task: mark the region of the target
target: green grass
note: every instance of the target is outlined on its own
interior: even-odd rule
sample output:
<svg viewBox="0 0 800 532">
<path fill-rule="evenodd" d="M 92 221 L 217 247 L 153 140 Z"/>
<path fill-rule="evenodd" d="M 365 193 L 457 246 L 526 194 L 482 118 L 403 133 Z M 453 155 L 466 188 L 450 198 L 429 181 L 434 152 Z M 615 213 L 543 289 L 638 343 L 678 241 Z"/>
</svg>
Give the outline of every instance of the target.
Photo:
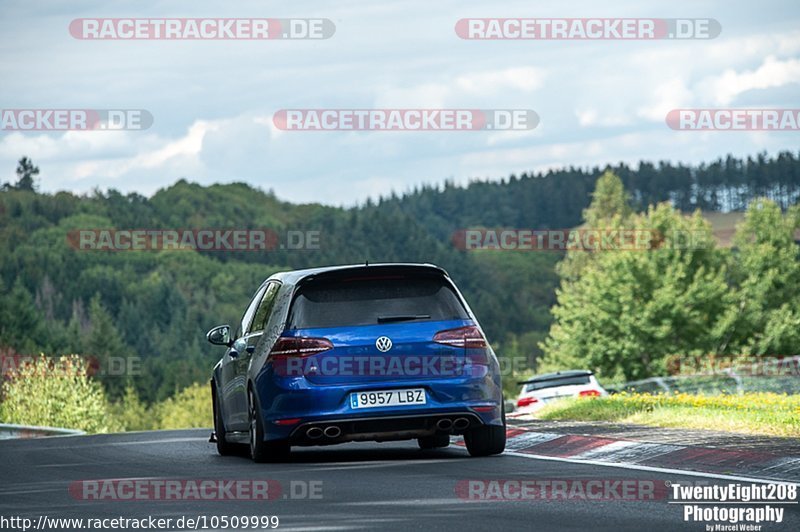
<svg viewBox="0 0 800 532">
<path fill-rule="evenodd" d="M 622 393 L 603 398 L 591 399 L 587 398 L 569 399 L 547 406 L 537 416 L 546 420 L 570 420 L 622 422 L 664 427 L 716 430 L 734 432 L 789 437 L 800 437 L 800 396 L 769 393 L 751 393 L 740 395 L 720 395 L 712 396 L 681 394 L 630 394 Z"/>
</svg>

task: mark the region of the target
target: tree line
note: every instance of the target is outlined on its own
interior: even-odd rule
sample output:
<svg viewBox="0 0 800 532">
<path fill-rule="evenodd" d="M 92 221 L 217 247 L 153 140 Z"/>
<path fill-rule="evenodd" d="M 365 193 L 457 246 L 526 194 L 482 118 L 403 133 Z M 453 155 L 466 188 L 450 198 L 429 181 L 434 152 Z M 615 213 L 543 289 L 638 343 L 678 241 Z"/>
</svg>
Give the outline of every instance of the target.
<svg viewBox="0 0 800 532">
<path fill-rule="evenodd" d="M 607 380 L 622 382 L 675 373 L 698 366 L 722 368 L 744 358 L 796 356 L 800 351 L 800 248 L 797 237 L 800 226 L 800 204 L 783 211 L 773 199 L 758 198 L 751 202 L 735 232 L 732 249 L 717 248 L 710 223 L 698 213 L 688 217 L 667 202 L 649 206 L 646 211 L 638 213 L 629 208 L 629 197 L 619 176 L 607 171 L 599 180 L 590 206 L 583 216 L 595 226 L 616 229 L 647 227 L 663 237 L 650 252 L 569 252 L 558 268 L 561 279 L 553 312 L 554 319 L 547 337 L 540 345 L 544 352 L 542 368 L 578 367 L 591 369 Z M 703 245 L 687 245 L 673 236 L 691 234 Z"/>
<path fill-rule="evenodd" d="M 112 401 L 122 397 L 129 385 L 147 402 L 161 401 L 192 383 L 206 381 L 221 352 L 203 341 L 206 329 L 221 323 L 235 323 L 259 282 L 278 270 L 334 264 L 388 261 L 434 262 L 447 269 L 462 289 L 501 356 L 526 356 L 533 365 L 541 354 L 552 325 L 563 253 L 460 251 L 450 241 L 455 230 L 471 227 L 568 228 L 581 224 L 597 180 L 607 169 L 620 177 L 632 213 L 648 212 L 649 205 L 667 201 L 676 212 L 694 209 L 725 210 L 742 208 L 761 195 L 771 199 L 779 211 L 796 200 L 800 173 L 800 157 L 788 152 L 771 157 L 731 158 L 693 167 L 665 163 L 585 169 L 572 168 L 510 177 L 497 182 L 475 181 L 461 187 L 449 182 L 439 187 L 427 186 L 349 208 L 283 202 L 269 192 L 241 183 L 205 186 L 181 180 L 148 196 L 111 190 L 84 195 L 36 192 L 37 169 L 29 159 L 20 164 L 19 180 L 0 191 L 0 348 L 26 354 L 85 354 L 105 363 L 117 358 L 141 359 L 140 371 L 116 375 L 101 372 L 100 377 Z M 68 244 L 67 234 L 75 229 L 140 228 L 227 228 L 320 231 L 319 249 L 276 249 L 262 253 L 247 251 L 80 251 Z"/>
</svg>

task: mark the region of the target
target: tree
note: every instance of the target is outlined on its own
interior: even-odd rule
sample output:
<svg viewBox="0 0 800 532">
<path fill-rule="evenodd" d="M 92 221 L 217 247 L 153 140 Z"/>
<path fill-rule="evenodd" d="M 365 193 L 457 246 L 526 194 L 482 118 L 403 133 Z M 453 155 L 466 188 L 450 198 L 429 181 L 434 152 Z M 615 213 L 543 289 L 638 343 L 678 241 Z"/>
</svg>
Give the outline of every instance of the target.
<svg viewBox="0 0 800 532">
<path fill-rule="evenodd" d="M 598 178 L 589 207 L 583 210 L 584 227 L 590 230 L 594 230 L 626 227 L 632 214 L 629 197 L 619 176 L 608 169 Z M 556 271 L 564 279 L 576 279 L 591 260 L 593 254 L 580 250 L 568 251 L 564 260 L 557 265 Z"/>
<path fill-rule="evenodd" d="M 160 429 L 197 428 L 210 427 L 213 421 L 212 403 L 209 399 L 208 386 L 204 383 L 195 383 L 157 405 L 154 409 L 159 420 Z"/>
<path fill-rule="evenodd" d="M 625 222 L 633 212 L 629 204 L 629 195 L 625 189 L 622 180 L 612 171 L 606 170 L 597 180 L 589 207 L 583 211 L 583 218 L 587 225 L 593 228 L 618 225 L 613 221 Z"/>
<path fill-rule="evenodd" d="M 22 353 L 31 353 L 43 346 L 47 342 L 43 341 L 48 332 L 44 324 L 44 319 L 34 303 L 34 299 L 18 277 L 12 288 L 8 290 L 0 279 L 0 338 L 0 346 L 9 346 Z"/>
<path fill-rule="evenodd" d="M 443 187 L 420 185 L 412 192 L 383 198 L 370 207 L 346 208 L 285 203 L 244 183 L 204 187 L 183 180 L 148 197 L 111 191 L 89 195 L 31 193 L 14 187 L 0 196 L 0 345 L 24 353 L 80 353 L 107 365 L 102 356 L 141 357 L 142 371 L 130 379 L 143 403 L 157 402 L 205 377 L 220 353 L 202 340 L 206 329 L 216 324 L 237 321 L 255 286 L 274 271 L 313 266 L 383 260 L 429 261 L 443 266 L 455 278 L 492 340 L 501 344 L 503 353 L 539 359 L 535 345 L 550 328 L 556 287 L 579 279 L 580 267 L 569 277 L 556 275 L 554 266 L 561 254 L 456 250 L 450 239 L 455 231 L 465 228 L 567 229 L 585 222 L 592 226 L 655 229 L 629 214 L 655 201 L 670 201 L 682 212 L 695 207 L 744 209 L 753 199 L 757 187 L 792 204 L 800 192 L 800 158 L 797 151 L 781 153 L 775 158 L 744 160 L 728 157 L 701 168 L 664 163 L 629 165 L 620 163 L 609 168 L 569 168 L 522 174 L 503 183 L 483 180 Z M 111 228 L 271 228 L 281 235 L 287 230 L 322 230 L 319 250 L 275 249 L 267 253 L 235 252 L 83 252 L 65 244 L 65 232 Z M 705 345 L 717 338 L 724 354 L 751 347 L 754 352 L 797 353 L 790 330 L 796 330 L 798 297 L 772 281 L 760 288 L 754 279 L 770 273 L 770 251 L 756 252 L 751 283 L 735 304 L 767 300 L 766 313 L 760 305 L 746 306 L 742 315 L 732 311 L 733 328 L 722 322 L 712 335 L 700 336 Z M 617 279 L 638 275 L 646 281 L 666 268 L 665 262 L 640 262 L 650 252 L 576 252 L 568 254 L 558 271 L 577 261 L 600 262 L 604 270 L 617 268 L 606 255 L 618 255 L 614 261 L 631 260 L 610 275 Z M 122 396 L 129 379 L 104 376 L 103 383 L 114 399 Z M 730 259 L 730 286 L 740 289 L 750 273 Z M 655 288 L 617 293 L 603 283 L 609 297 L 651 297 Z M 706 264 L 715 253 L 698 250 L 679 255 L 687 260 Z M 104 310 L 90 312 L 89 303 L 94 293 L 101 293 Z M 661 209 L 664 226 L 669 229 L 674 212 Z M 774 279 L 791 279 L 780 266 Z M 694 273 L 694 263 L 673 270 Z M 759 335 L 758 345 L 747 345 L 748 336 Z M 678 323 L 669 330 L 688 330 Z"/>
<path fill-rule="evenodd" d="M 3 401 L 0 405 L 0 419 L 7 423 L 68 428 L 83 430 L 91 433 L 115 431 L 120 427 L 111 417 L 109 405 L 101 386 L 87 376 L 87 367 L 83 359 L 75 355 L 62 357 L 55 359 L 41 355 L 12 373 L 2 386 Z"/>
<path fill-rule="evenodd" d="M 116 399 L 123 394 L 125 384 L 123 376 L 111 374 L 110 369 L 116 364 L 125 359 L 129 352 L 114 324 L 113 318 L 101 303 L 99 294 L 95 294 L 90 303 L 89 314 L 89 320 L 90 324 L 88 334 L 84 339 L 83 354 L 95 363 L 100 372 L 99 377 L 110 397 Z"/>
<path fill-rule="evenodd" d="M 736 249 L 732 271 L 735 290 L 733 301 L 719 327 L 724 330 L 725 348 L 743 354 L 768 355 L 781 355 L 794 354 L 800 350 L 800 293 L 800 250 L 794 240 L 794 235 L 800 225 L 800 210 L 797 206 L 784 214 L 775 202 L 762 198 L 754 201 L 747 210 L 744 221 L 738 225 L 734 239 Z"/>
<path fill-rule="evenodd" d="M 614 380 L 634 380 L 664 373 L 671 356 L 713 352 L 720 340 L 714 335 L 715 327 L 729 300 L 724 255 L 714 248 L 710 225 L 697 213 L 692 217 L 686 217 L 664 202 L 631 219 L 632 226 L 649 228 L 662 237 L 656 248 L 648 251 L 602 251 L 595 254 L 576 279 L 565 279 L 557 293 L 558 304 L 552 309 L 555 320 L 546 339 L 541 345 L 545 357 L 541 369 L 593 369 L 603 378 Z"/>
<path fill-rule="evenodd" d="M 155 430 L 159 429 L 158 420 L 154 418 L 155 413 L 143 403 L 135 389 L 132 385 L 127 385 L 123 395 L 119 401 L 111 406 L 111 410 L 114 417 L 119 423 L 124 431 L 132 431 Z"/>
<path fill-rule="evenodd" d="M 16 171 L 18 178 L 18 180 L 14 188 L 18 190 L 34 191 L 37 189 L 34 179 L 40 172 L 38 167 L 33 165 L 32 161 L 24 155 L 19 161 Z"/>
</svg>

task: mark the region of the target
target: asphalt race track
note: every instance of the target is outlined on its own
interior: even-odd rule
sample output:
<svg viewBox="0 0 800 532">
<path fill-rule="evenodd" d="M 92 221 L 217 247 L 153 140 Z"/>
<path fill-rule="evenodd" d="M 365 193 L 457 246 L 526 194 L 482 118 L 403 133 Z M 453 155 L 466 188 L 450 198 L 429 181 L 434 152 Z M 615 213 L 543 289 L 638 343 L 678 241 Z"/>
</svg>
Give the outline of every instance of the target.
<svg viewBox="0 0 800 532">
<path fill-rule="evenodd" d="M 279 516 L 279 530 L 343 530 L 347 529 L 446 530 L 706 530 L 706 521 L 684 522 L 681 504 L 670 504 L 665 482 L 677 483 L 728 484 L 725 480 L 527 458 L 513 455 L 473 459 L 457 444 L 443 450 L 420 451 L 414 442 L 356 444 L 295 449 L 289 463 L 255 464 L 243 457 L 218 457 L 205 429 L 0 441 L 0 517 L 27 517 L 37 524 L 41 515 L 50 518 L 144 518 L 150 516 L 164 518 L 228 516 Z M 81 481 L 101 479 L 220 480 L 269 480 L 270 500 L 151 500 L 116 500 L 106 497 L 101 500 L 84 500 Z M 581 498 L 550 500 L 469 500 L 464 487 L 469 480 L 491 481 L 496 480 L 639 481 L 652 481 L 662 495 L 648 500 L 620 500 L 600 501 Z M 797 505 L 786 505 L 782 524 L 765 523 L 761 530 L 800 530 Z"/>
</svg>

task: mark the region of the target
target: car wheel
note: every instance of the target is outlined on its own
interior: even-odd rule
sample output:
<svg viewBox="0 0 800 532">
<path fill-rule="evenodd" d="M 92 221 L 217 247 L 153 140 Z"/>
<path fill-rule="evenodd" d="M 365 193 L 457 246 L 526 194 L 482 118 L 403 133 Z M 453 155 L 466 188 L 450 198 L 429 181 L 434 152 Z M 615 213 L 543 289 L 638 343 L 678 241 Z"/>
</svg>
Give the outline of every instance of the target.
<svg viewBox="0 0 800 532">
<path fill-rule="evenodd" d="M 227 456 L 241 453 L 241 445 L 226 441 L 226 432 L 224 426 L 219 399 L 214 388 L 212 386 L 213 419 L 217 452 L 222 456 Z"/>
<path fill-rule="evenodd" d="M 264 441 L 264 435 L 263 422 L 257 398 L 251 390 L 248 394 L 249 411 L 250 455 L 254 462 L 260 463 L 278 461 L 286 459 L 290 452 L 290 446 L 287 440 Z"/>
<path fill-rule="evenodd" d="M 418 444 L 421 449 L 425 450 L 429 449 L 444 448 L 449 446 L 450 439 L 448 434 L 434 434 L 434 435 L 422 437 L 418 438 Z"/>
<path fill-rule="evenodd" d="M 473 428 L 469 430 L 464 434 L 464 438 L 467 449 L 471 456 L 488 456 L 502 453 L 504 451 L 506 442 L 506 427 L 505 410 L 503 405 L 502 414 L 502 426 L 490 425 L 485 425 Z"/>
</svg>

